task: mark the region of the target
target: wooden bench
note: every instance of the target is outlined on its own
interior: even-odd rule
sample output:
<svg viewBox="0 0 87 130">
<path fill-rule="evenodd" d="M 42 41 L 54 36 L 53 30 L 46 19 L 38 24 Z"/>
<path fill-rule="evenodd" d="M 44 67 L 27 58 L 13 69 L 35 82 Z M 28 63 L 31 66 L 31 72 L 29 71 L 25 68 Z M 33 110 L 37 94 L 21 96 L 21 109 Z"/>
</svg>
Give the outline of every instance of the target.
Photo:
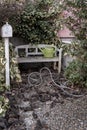
<svg viewBox="0 0 87 130">
<path fill-rule="evenodd" d="M 61 71 L 61 66 L 62 52 L 62 48 L 58 49 L 56 46 L 52 45 L 38 44 L 40 45 L 32 45 L 28 44 L 30 45 L 20 45 L 15 47 L 15 51 L 17 55 L 16 54 L 17 60 L 17 62 L 20 63 L 31 63 L 46 62 L 53 62 L 53 68 L 58 70 L 58 73 L 62 72 Z M 51 58 L 44 57 L 43 53 L 40 51 L 40 48 L 46 48 L 47 47 L 54 47 L 55 49 L 55 56 Z"/>
</svg>

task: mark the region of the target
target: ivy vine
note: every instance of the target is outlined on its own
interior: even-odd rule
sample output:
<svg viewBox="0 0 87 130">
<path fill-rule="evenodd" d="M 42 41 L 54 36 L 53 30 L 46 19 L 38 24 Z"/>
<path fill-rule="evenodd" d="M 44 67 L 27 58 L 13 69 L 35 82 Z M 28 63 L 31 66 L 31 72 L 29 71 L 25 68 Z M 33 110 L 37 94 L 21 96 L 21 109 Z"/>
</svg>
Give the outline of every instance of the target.
<svg viewBox="0 0 87 130">
<path fill-rule="evenodd" d="M 22 38 L 30 43 L 35 44 L 41 43 L 50 44 L 55 44 L 59 43 L 58 32 L 61 27 L 61 20 L 62 22 L 61 14 L 62 8 L 61 8 L 59 3 L 61 3 L 54 0 L 55 1 L 51 0 L 47 0 L 45 1 L 41 0 L 37 0 L 37 1 L 32 4 L 33 3 L 30 3 L 26 6 L 24 10 L 19 17 L 15 17 L 14 22 L 16 18 L 17 22 L 18 21 L 17 25 L 15 27 L 15 32 L 16 36 L 22 37 Z"/>
<path fill-rule="evenodd" d="M 9 91 L 11 86 L 6 86 L 5 83 L 5 66 L 6 62 L 5 55 L 4 44 L 1 40 L 0 43 L 0 116 L 4 116 L 7 109 L 9 105 L 9 99 L 7 98 L 5 93 L 7 92 L 5 91 Z M 19 72 L 15 56 L 14 48 L 13 47 L 11 43 L 10 45 L 10 75 L 11 81 L 14 80 L 17 82 L 21 81 L 20 72 Z"/>
</svg>

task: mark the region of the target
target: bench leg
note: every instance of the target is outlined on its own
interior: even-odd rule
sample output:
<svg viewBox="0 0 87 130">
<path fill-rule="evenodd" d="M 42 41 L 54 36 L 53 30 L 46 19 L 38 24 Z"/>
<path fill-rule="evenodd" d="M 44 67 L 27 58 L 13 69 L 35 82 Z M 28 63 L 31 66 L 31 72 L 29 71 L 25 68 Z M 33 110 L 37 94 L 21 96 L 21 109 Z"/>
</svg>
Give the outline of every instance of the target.
<svg viewBox="0 0 87 130">
<path fill-rule="evenodd" d="M 59 75 L 61 71 L 61 62 L 56 63 L 58 62 L 54 62 L 53 67 L 55 71 L 57 68 Z"/>
<path fill-rule="evenodd" d="M 55 71 L 56 69 L 56 62 L 54 62 L 53 67 Z"/>
<path fill-rule="evenodd" d="M 58 69 L 58 73 L 62 72 L 61 71 L 61 65 L 62 53 L 62 47 L 59 52 L 59 60 Z"/>
<path fill-rule="evenodd" d="M 60 75 L 61 69 L 61 62 L 59 62 L 58 65 L 58 72 Z"/>
</svg>

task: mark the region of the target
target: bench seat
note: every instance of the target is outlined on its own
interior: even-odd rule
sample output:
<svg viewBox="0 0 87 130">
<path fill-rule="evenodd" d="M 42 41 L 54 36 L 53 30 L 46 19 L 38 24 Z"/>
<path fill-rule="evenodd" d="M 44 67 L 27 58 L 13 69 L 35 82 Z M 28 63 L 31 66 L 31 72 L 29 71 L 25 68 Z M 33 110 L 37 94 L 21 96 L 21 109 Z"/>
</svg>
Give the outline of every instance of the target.
<svg viewBox="0 0 87 130">
<path fill-rule="evenodd" d="M 17 59 L 18 63 L 28 63 L 41 62 L 56 62 L 54 61 L 58 62 L 59 60 L 59 58 L 58 57 L 48 58 L 41 56 L 37 57 L 39 56 L 33 56 L 35 57 L 32 56 L 30 57 L 18 57 Z"/>
</svg>

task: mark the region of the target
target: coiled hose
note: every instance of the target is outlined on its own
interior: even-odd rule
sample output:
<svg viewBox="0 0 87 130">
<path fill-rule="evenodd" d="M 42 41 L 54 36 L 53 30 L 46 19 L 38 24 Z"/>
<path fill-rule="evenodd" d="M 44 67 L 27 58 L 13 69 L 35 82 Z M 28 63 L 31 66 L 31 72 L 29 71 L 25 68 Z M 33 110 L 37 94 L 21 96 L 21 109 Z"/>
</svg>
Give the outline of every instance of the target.
<svg viewBox="0 0 87 130">
<path fill-rule="evenodd" d="M 28 82 L 29 86 L 40 86 L 42 84 L 43 78 L 42 80 L 43 75 L 42 77 L 42 72 L 43 70 L 47 70 L 49 73 L 51 80 L 55 87 L 57 87 L 62 91 L 64 95 L 66 95 L 70 97 L 77 97 L 78 98 L 84 96 L 82 95 L 79 94 L 79 95 L 68 92 L 68 90 L 72 90 L 72 89 L 62 84 L 57 84 L 54 80 L 51 72 L 49 68 L 45 67 L 44 67 L 40 69 L 40 72 L 33 72 L 28 75 Z"/>
</svg>

